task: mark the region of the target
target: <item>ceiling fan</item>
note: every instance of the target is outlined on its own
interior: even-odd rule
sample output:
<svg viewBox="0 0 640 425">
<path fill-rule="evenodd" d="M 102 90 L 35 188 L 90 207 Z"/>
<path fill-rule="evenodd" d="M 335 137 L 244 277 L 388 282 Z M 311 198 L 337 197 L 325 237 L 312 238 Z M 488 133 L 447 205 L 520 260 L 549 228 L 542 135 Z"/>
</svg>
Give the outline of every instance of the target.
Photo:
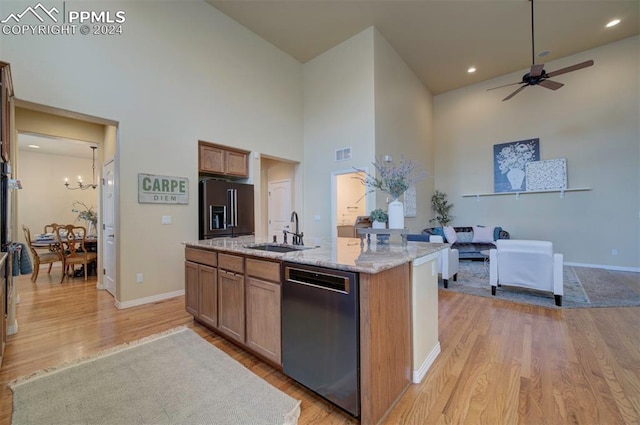
<svg viewBox="0 0 640 425">
<path fill-rule="evenodd" d="M 513 83 L 491 88 L 486 90 L 491 90 L 514 85 L 522 85 L 503 100 L 504 101 L 509 100 L 521 91 L 528 86 L 532 86 L 539 85 L 548 89 L 555 90 L 561 88 L 564 84 L 549 80 L 549 78 L 591 66 L 594 64 L 594 60 L 590 60 L 567 67 L 547 73 L 544 69 L 544 64 L 535 64 L 535 47 L 534 24 L 534 1 L 530 0 L 531 4 L 531 17 L 532 51 L 532 65 L 529 72 L 523 76 L 521 82 Z"/>
</svg>

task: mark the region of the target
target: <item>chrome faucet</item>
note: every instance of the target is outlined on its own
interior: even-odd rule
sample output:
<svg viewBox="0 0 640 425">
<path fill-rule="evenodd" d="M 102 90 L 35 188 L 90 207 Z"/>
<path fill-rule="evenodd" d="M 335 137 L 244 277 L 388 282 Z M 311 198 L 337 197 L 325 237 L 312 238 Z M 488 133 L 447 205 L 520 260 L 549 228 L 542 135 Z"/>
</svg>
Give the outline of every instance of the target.
<svg viewBox="0 0 640 425">
<path fill-rule="evenodd" d="M 303 245 L 303 232 L 299 232 L 299 219 L 298 215 L 296 211 L 293 211 L 291 215 L 290 222 L 294 222 L 295 224 L 295 231 L 293 232 L 288 232 L 292 234 L 292 244 L 295 245 Z"/>
</svg>

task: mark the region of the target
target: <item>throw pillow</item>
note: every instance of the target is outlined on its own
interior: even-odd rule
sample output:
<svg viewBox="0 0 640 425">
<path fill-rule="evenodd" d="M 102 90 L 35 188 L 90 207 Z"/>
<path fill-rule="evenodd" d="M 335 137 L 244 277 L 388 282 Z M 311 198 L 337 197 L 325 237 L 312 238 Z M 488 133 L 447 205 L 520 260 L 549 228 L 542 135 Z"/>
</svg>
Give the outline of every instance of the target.
<svg viewBox="0 0 640 425">
<path fill-rule="evenodd" d="M 493 235 L 494 231 L 494 227 L 477 226 L 473 226 L 473 236 L 472 243 L 494 243 Z"/>
<path fill-rule="evenodd" d="M 431 234 L 436 235 L 442 236 L 444 238 L 443 228 L 441 227 L 434 227 L 431 232 Z"/>
<path fill-rule="evenodd" d="M 444 226 L 443 229 L 444 235 L 446 239 L 446 242 L 452 244 L 456 243 L 457 239 L 457 236 L 455 231 L 453 227 L 449 226 Z"/>
<path fill-rule="evenodd" d="M 498 240 L 500 236 L 500 232 L 502 231 L 502 227 L 498 226 L 497 225 L 494 229 L 494 232 L 493 237 L 494 241 L 496 241 Z"/>
<path fill-rule="evenodd" d="M 457 232 L 456 234 L 458 243 L 471 243 L 473 239 L 473 232 Z"/>
</svg>

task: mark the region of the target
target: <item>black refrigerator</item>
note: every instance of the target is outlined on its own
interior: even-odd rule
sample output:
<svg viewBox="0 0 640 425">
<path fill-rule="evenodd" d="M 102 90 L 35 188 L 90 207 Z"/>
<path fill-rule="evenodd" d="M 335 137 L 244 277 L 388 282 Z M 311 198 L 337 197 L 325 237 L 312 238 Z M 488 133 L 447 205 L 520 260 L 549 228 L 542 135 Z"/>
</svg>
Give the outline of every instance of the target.
<svg viewBox="0 0 640 425">
<path fill-rule="evenodd" d="M 209 239 L 219 237 L 232 237 L 254 234 L 254 185 L 219 180 L 209 179 L 199 181 L 199 239 Z"/>
</svg>

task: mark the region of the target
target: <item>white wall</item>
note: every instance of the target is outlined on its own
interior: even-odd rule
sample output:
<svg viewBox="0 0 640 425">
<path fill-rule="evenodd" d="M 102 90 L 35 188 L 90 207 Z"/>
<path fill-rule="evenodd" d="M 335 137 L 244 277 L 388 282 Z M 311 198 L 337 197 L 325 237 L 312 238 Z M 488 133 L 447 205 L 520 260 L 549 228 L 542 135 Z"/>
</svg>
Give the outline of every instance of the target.
<svg viewBox="0 0 640 425">
<path fill-rule="evenodd" d="M 373 28 L 369 28 L 312 60 L 304 64 L 304 217 L 302 227 L 306 235 L 317 237 L 330 237 L 332 232 L 331 195 L 331 173 L 335 171 L 351 170 L 355 167 L 371 167 L 374 157 L 375 148 L 373 46 Z M 352 160 L 335 162 L 335 150 L 344 147 L 352 147 Z"/>
<path fill-rule="evenodd" d="M 397 165 L 402 159 L 416 161 L 424 171 L 428 172 L 428 178 L 418 183 L 416 189 L 416 217 L 405 219 L 405 225 L 412 232 L 418 232 L 431 225 L 427 222 L 432 215 L 430 209 L 430 201 L 434 188 L 433 172 L 434 156 L 432 112 L 432 95 L 408 66 L 380 33 L 375 29 L 375 133 L 376 137 L 375 152 L 378 157 L 388 154 L 392 156 Z M 387 210 L 386 194 L 379 194 L 377 198 L 377 207 Z"/>
<path fill-rule="evenodd" d="M 203 1 L 183 1 L 141 2 L 121 1 L 81 3 L 96 10 L 125 10 L 127 18 L 122 36 L 2 36 L 1 59 L 11 63 L 16 96 L 20 99 L 119 121 L 118 155 L 120 184 L 118 250 L 120 297 L 122 302 L 178 291 L 184 289 L 183 240 L 197 240 L 197 139 L 209 140 L 296 161 L 302 160 L 302 65 Z M 137 173 L 149 173 L 190 178 L 190 200 L 188 205 L 163 205 L 141 204 L 137 202 Z M 3 13 L 23 11 L 32 2 L 20 1 L 2 5 Z M 172 215 L 172 225 L 161 225 L 162 215 Z M 144 273 L 144 283 L 135 284 L 136 273 Z"/>
<path fill-rule="evenodd" d="M 539 87 L 528 87 L 509 101 L 501 101 L 513 88 L 507 88 L 486 92 L 488 88 L 519 81 L 525 70 L 434 97 L 434 110 L 436 153 L 436 187 L 446 193 L 453 204 L 454 225 L 500 225 L 511 233 L 513 238 L 551 240 L 556 251 L 563 253 L 566 262 L 605 265 L 611 267 L 640 267 L 640 229 L 639 225 L 640 199 L 640 101 L 639 62 L 640 38 L 637 36 L 545 64 L 545 68 L 550 71 L 590 59 L 595 61 L 595 66 L 553 78 L 566 85 L 556 92 Z M 592 191 L 567 193 L 562 200 L 557 193 L 521 195 L 518 201 L 514 195 L 483 197 L 478 203 L 475 198 L 462 198 L 460 194 L 493 192 L 493 168 L 492 149 L 494 144 L 525 139 L 540 137 L 541 159 L 567 158 L 569 187 L 591 187 Z M 613 248 L 618 250 L 618 256 L 610 255 Z"/>
</svg>

